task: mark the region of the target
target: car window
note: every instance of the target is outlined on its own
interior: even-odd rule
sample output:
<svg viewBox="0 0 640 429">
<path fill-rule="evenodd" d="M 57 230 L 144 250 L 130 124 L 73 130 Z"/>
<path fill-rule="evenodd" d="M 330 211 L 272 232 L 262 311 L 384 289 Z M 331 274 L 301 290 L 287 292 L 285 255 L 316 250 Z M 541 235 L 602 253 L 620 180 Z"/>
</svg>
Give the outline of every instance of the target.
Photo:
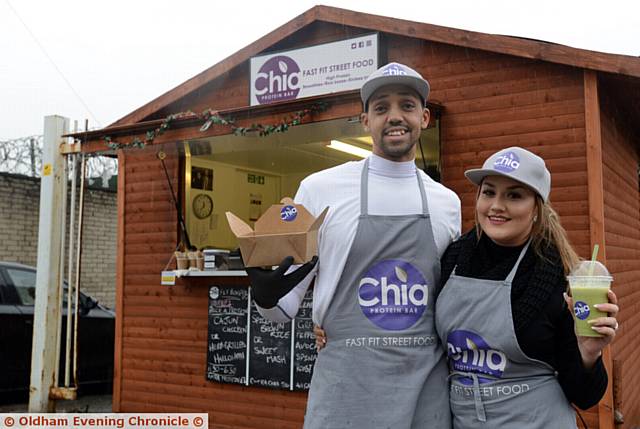
<svg viewBox="0 0 640 429">
<path fill-rule="evenodd" d="M 22 305 L 34 305 L 35 301 L 35 296 L 36 274 L 34 271 L 29 271 L 11 268 L 6 268 L 6 272 L 16 289 L 19 298 Z"/>
<path fill-rule="evenodd" d="M 0 268 L 0 304 L 10 304 L 10 301 L 6 296 L 8 292 L 8 288 L 5 282 L 1 266 Z"/>
<path fill-rule="evenodd" d="M 9 276 L 11 281 L 15 287 L 21 305 L 30 306 L 35 304 L 35 296 L 36 272 L 18 269 L 7 268 L 6 271 Z M 80 292 L 80 307 L 89 305 L 89 298 Z M 65 280 L 64 286 L 63 307 L 66 308 L 67 304 L 67 284 Z"/>
</svg>

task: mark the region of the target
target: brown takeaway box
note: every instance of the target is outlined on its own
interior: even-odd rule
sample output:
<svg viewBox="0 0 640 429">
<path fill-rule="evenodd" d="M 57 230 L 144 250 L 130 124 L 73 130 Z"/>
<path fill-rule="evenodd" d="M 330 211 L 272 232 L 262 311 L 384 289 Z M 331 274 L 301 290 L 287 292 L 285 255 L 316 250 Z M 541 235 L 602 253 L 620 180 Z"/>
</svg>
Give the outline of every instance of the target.
<svg viewBox="0 0 640 429">
<path fill-rule="evenodd" d="M 317 245 L 318 231 L 328 211 L 328 207 L 315 219 L 303 205 L 295 204 L 291 198 L 283 198 L 280 204 L 274 204 L 256 221 L 254 230 L 242 220 L 230 212 L 225 212 L 231 229 L 238 239 L 245 267 L 271 266 L 279 265 L 286 256 L 292 256 L 295 263 L 300 264 L 310 261 L 317 252 Z"/>
</svg>

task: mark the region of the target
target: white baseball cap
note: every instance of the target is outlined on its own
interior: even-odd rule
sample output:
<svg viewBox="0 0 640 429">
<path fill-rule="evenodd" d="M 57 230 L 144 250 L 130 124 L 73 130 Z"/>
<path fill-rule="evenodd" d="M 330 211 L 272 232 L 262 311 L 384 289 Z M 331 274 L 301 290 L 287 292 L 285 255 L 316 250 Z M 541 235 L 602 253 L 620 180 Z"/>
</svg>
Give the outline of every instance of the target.
<svg viewBox="0 0 640 429">
<path fill-rule="evenodd" d="M 531 188 L 540 195 L 546 203 L 549 197 L 551 182 L 551 176 L 542 158 L 520 147 L 511 147 L 497 152 L 489 157 L 480 169 L 471 169 L 464 172 L 465 176 L 476 185 L 480 185 L 483 179 L 487 176 L 498 175 L 508 177 L 524 184 Z"/>
<path fill-rule="evenodd" d="M 408 66 L 395 62 L 391 62 L 381 67 L 369 76 L 363 85 L 360 92 L 362 102 L 366 109 L 368 101 L 375 91 L 384 86 L 395 84 L 406 86 L 416 91 L 425 105 L 429 95 L 430 87 L 429 83 L 417 72 Z"/>
</svg>

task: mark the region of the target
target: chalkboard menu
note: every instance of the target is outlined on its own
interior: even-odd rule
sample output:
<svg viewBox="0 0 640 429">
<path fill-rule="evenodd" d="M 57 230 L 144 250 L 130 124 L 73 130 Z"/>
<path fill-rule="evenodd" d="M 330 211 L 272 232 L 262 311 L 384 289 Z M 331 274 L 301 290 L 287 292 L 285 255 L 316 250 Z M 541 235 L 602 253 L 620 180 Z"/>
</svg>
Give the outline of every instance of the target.
<svg viewBox="0 0 640 429">
<path fill-rule="evenodd" d="M 312 372 L 316 357 L 315 338 L 313 331 L 311 291 L 308 291 L 303 301 L 294 321 L 293 331 L 294 341 L 294 356 L 293 360 L 294 370 L 294 388 L 297 390 L 308 390 L 310 386 Z"/>
<path fill-rule="evenodd" d="M 214 286 L 209 289 L 208 323 L 209 329 L 208 339 L 207 370 L 207 379 L 215 381 L 246 384 L 246 377 L 247 346 L 248 318 L 247 308 L 248 300 L 248 290 L 243 288 L 221 288 Z"/>
<path fill-rule="evenodd" d="M 292 390 L 308 390 L 316 355 L 315 342 L 311 317 L 312 306 L 311 291 L 304 297 L 300 310 L 293 321 L 286 323 L 276 323 L 263 318 L 251 302 L 249 290 L 245 288 L 213 286 L 209 288 L 208 327 L 207 380 L 214 381 Z"/>
</svg>

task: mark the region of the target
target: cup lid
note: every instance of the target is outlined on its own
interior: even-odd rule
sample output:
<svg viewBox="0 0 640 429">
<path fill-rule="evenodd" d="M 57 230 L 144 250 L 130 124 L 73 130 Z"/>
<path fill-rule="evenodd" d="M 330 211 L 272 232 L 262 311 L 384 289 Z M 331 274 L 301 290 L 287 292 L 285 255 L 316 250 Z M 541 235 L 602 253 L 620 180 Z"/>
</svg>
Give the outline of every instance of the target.
<svg viewBox="0 0 640 429">
<path fill-rule="evenodd" d="M 577 264 L 570 273 L 569 277 L 604 277 L 612 279 L 611 275 L 607 269 L 603 264 L 598 261 L 585 260 Z"/>
</svg>

